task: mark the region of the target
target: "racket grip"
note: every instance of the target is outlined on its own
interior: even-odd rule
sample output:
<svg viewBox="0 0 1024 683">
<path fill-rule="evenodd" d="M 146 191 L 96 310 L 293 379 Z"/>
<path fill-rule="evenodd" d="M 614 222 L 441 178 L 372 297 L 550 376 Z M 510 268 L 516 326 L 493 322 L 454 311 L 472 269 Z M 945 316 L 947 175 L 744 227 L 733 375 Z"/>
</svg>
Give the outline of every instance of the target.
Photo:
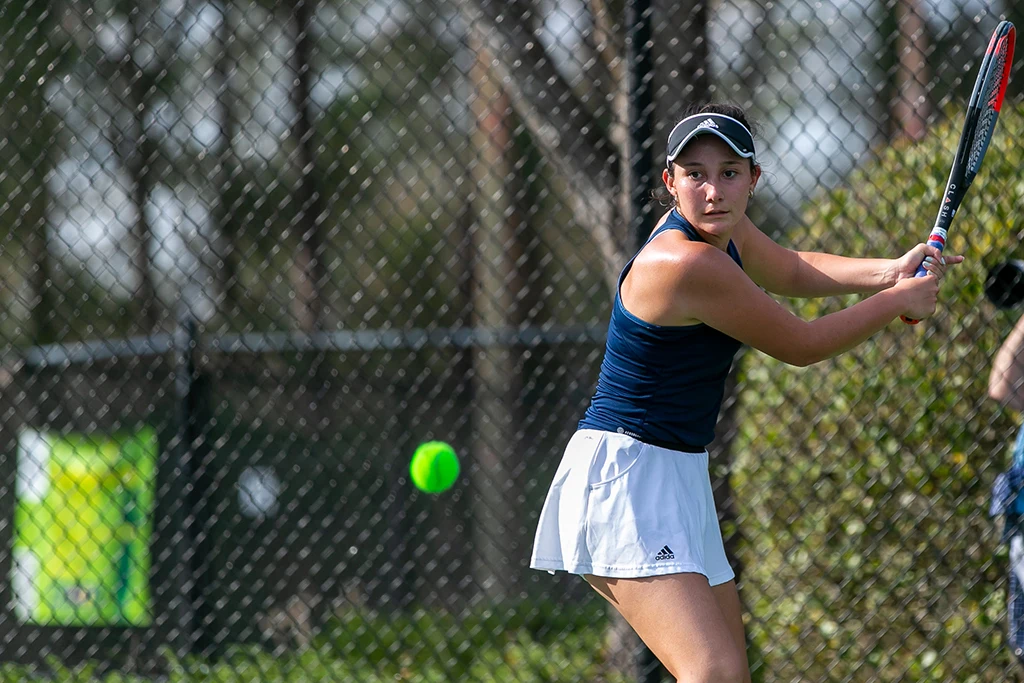
<svg viewBox="0 0 1024 683">
<path fill-rule="evenodd" d="M 927 245 L 937 248 L 941 253 L 945 245 L 945 230 L 936 228 L 928 238 Z M 924 267 L 923 260 L 915 273 L 914 277 L 921 277 L 929 273 Z M 917 325 L 921 320 L 912 319 L 902 314 L 900 318 L 903 322 L 910 325 Z"/>
</svg>

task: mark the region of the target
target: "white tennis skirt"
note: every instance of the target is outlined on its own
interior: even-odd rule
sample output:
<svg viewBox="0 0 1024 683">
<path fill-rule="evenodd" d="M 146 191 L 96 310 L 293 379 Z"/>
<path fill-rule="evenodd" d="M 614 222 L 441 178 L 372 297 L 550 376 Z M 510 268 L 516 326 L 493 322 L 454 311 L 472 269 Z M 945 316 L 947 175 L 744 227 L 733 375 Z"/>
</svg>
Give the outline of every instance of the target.
<svg viewBox="0 0 1024 683">
<path fill-rule="evenodd" d="M 577 431 L 569 441 L 543 507 L 539 521 L 530 566 L 535 569 L 618 578 L 635 578 L 681 573 L 698 573 L 706 576 L 711 586 L 725 583 L 735 578 L 725 553 L 710 482 L 707 453 L 685 453 L 646 444 L 624 434 L 586 429 Z"/>
</svg>

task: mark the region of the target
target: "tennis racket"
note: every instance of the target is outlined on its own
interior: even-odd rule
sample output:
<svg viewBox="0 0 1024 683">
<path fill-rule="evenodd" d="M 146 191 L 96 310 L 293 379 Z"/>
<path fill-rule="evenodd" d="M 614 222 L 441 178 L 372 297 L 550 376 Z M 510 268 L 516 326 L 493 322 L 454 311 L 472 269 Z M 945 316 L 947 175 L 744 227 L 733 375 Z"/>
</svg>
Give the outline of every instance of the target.
<svg viewBox="0 0 1024 683">
<path fill-rule="evenodd" d="M 980 167 L 993 133 L 1006 91 L 1015 43 L 1015 27 L 1010 21 L 1002 21 L 996 28 L 987 47 L 969 103 L 963 128 L 936 221 L 926 243 L 942 251 L 945 245 L 948 230 L 967 190 L 973 181 Z M 927 272 L 922 262 L 914 277 L 925 276 Z M 901 316 L 905 323 L 916 324 L 920 321 Z"/>
</svg>

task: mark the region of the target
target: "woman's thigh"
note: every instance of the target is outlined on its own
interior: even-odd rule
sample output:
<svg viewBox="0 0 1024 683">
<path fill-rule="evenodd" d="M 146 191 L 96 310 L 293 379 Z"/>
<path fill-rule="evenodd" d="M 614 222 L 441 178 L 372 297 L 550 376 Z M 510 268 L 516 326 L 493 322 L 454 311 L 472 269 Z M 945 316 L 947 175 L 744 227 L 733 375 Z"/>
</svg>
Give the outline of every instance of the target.
<svg viewBox="0 0 1024 683">
<path fill-rule="evenodd" d="M 725 583 L 710 587 L 717 603 L 726 621 L 727 627 L 742 655 L 744 664 L 749 666 L 746 654 L 746 639 L 742 616 L 742 608 L 735 581 L 731 580 Z"/>
<path fill-rule="evenodd" d="M 733 581 L 711 588 L 705 576 L 694 573 L 682 573 L 663 576 L 625 579 L 586 576 L 587 581 L 621 613 L 651 650 L 676 678 L 682 681 L 750 681 L 748 671 L 739 602 Z"/>
</svg>

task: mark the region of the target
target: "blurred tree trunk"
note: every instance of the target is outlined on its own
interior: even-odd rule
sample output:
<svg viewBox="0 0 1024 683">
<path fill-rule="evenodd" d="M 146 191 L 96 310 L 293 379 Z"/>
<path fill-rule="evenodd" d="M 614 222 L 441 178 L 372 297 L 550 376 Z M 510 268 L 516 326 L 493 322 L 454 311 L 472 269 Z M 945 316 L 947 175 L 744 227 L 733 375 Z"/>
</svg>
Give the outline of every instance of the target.
<svg viewBox="0 0 1024 683">
<path fill-rule="evenodd" d="M 241 268 L 237 245 L 240 230 L 234 213 L 236 194 L 233 190 L 238 168 L 233 146 L 237 128 L 235 109 L 236 101 L 231 82 L 231 76 L 236 64 L 231 47 L 235 28 L 234 0 L 222 0 L 221 11 L 221 22 L 217 32 L 217 55 L 215 63 L 216 81 L 220 90 L 217 101 L 220 127 L 220 137 L 214 173 L 215 215 L 218 262 L 213 266 L 219 280 L 224 305 L 221 313 L 228 322 L 240 314 L 242 292 L 239 280 Z"/>
<path fill-rule="evenodd" d="M 294 83 L 291 94 L 295 115 L 292 133 L 297 152 L 300 177 L 297 189 L 298 212 L 295 226 L 299 232 L 299 241 L 293 265 L 290 271 L 294 295 L 293 312 L 298 328 L 303 331 L 311 332 L 322 328 L 324 312 L 322 289 L 327 282 L 321 223 L 325 215 L 322 183 L 317 170 L 314 148 L 314 126 L 311 111 L 310 95 L 313 72 L 312 57 L 313 41 L 311 32 L 312 0 L 293 0 L 288 4 L 292 11 L 292 22 L 296 31 L 293 58 Z"/>
<path fill-rule="evenodd" d="M 589 230 L 604 259 L 605 280 L 611 291 L 634 243 L 630 231 L 627 156 L 629 145 L 626 135 L 628 102 L 625 88 L 624 3 L 605 0 L 588 1 L 594 32 L 590 40 L 610 78 L 600 94 L 583 100 L 555 67 L 559 60 L 548 53 L 535 31 L 537 8 L 527 0 L 469 0 L 460 4 L 464 17 L 493 59 L 488 65 L 502 84 L 508 102 L 525 124 L 548 165 L 558 173 L 561 181 L 553 187 L 575 211 L 574 219 Z M 663 65 L 656 79 L 655 101 L 670 101 L 675 116 L 689 103 L 707 99 L 709 92 L 707 61 L 707 29 L 709 10 L 707 3 L 674 3 L 664 0 L 655 3 L 655 16 L 663 19 L 663 27 L 654 31 L 654 63 Z M 640 641 L 613 609 L 613 622 L 605 644 L 612 668 L 636 674 L 636 656 Z M 657 154 L 659 139 L 653 139 L 647 153 Z M 655 130 L 663 130 L 665 123 L 658 121 Z"/>
<path fill-rule="evenodd" d="M 138 278 L 138 286 L 133 299 L 140 331 L 145 334 L 155 330 L 159 322 L 150 252 L 153 242 L 152 231 L 147 214 L 147 209 L 154 185 L 154 176 L 150 168 L 159 154 L 158 144 L 146 131 L 149 115 L 149 98 L 157 85 L 153 74 L 160 72 L 159 68 L 145 68 L 138 60 L 141 41 L 146 25 L 143 10 L 147 4 L 122 0 L 118 7 L 127 19 L 126 52 L 120 66 L 125 86 L 124 96 L 133 118 L 132 131 L 118 147 L 130 180 L 130 194 L 137 213 L 131 232 L 133 244 L 130 253 Z"/>
<path fill-rule="evenodd" d="M 922 139 L 926 133 L 931 109 L 928 89 L 930 78 L 927 62 L 930 42 L 920 0 L 899 0 L 894 7 L 896 27 L 895 38 L 895 56 L 896 70 L 893 96 L 890 101 L 890 114 L 892 137 L 905 137 L 915 141 Z"/>
<path fill-rule="evenodd" d="M 628 200 L 628 188 L 623 186 L 619 165 L 625 157 L 624 140 L 613 142 L 603 118 L 607 116 L 607 103 L 614 101 L 616 90 L 622 83 L 605 83 L 603 95 L 583 100 L 555 66 L 559 61 L 549 53 L 534 29 L 535 18 L 541 14 L 530 0 L 468 0 L 458 4 L 465 20 L 483 42 L 482 47 L 495 57 L 490 67 L 501 84 L 511 106 L 530 132 L 546 161 L 560 178 L 552 187 L 574 211 L 574 220 L 589 230 L 603 257 L 606 284 L 612 289 L 631 245 L 631 237 L 622 208 Z M 605 111 L 603 115 L 595 111 L 595 106 Z"/>
<path fill-rule="evenodd" d="M 444 568 L 446 579 L 443 583 L 430 584 L 430 592 L 437 595 L 443 607 L 451 613 L 456 613 L 473 606 L 475 596 L 464 588 L 479 580 L 479 571 L 487 568 L 476 566 L 475 539 L 463 531 L 475 525 L 475 510 L 479 504 L 472 494 L 476 487 L 476 474 L 466 469 L 469 486 L 464 486 L 462 495 L 438 497 L 432 504 L 440 532 L 435 539 L 436 554 L 447 561 L 438 564 Z M 473 269 L 477 259 L 474 238 L 478 228 L 473 203 L 477 193 L 465 182 L 460 196 L 452 204 L 452 242 L 456 254 L 452 269 L 453 281 L 457 283 L 453 304 L 459 312 L 457 327 L 471 330 L 476 322 L 473 305 L 476 289 Z M 475 377 L 475 348 L 470 346 L 453 349 L 452 376 L 459 379 L 454 401 L 461 413 L 453 435 L 453 444 L 472 447 L 480 417 L 476 408 L 475 394 L 482 389 Z M 473 150 L 468 145 L 464 145 L 453 155 L 457 158 Z M 470 450 L 466 462 L 475 461 L 476 451 Z"/>
<path fill-rule="evenodd" d="M 587 0 L 594 29 L 587 40 L 600 59 L 599 73 L 608 75 L 607 82 L 581 98 L 577 87 L 569 83 L 555 65 L 560 61 L 547 51 L 535 28 L 540 11 L 530 0 L 468 0 L 458 3 L 466 22 L 481 34 L 485 46 L 496 58 L 492 67 L 500 77 L 511 104 L 541 150 L 547 163 L 564 180 L 552 186 L 575 211 L 574 219 L 589 230 L 604 259 L 606 283 L 611 291 L 633 245 L 626 210 L 630 198 L 622 163 L 627 153 L 625 72 L 623 3 L 610 0 Z M 657 69 L 654 75 L 656 102 L 668 102 L 669 121 L 689 103 L 706 100 L 709 94 L 706 33 L 710 10 L 707 2 L 677 3 L 660 0 L 654 3 L 655 29 L 653 49 Z M 658 120 L 655 131 L 662 131 L 667 124 Z M 659 138 L 650 141 L 655 154 Z"/>
<path fill-rule="evenodd" d="M 0 35 L 8 37 L 0 50 L 4 66 L 0 81 L 0 93 L 3 97 L 6 149 L 4 178 L 0 182 L 6 205 L 0 212 L 5 225 L 20 243 L 25 256 L 17 266 L 25 277 L 29 292 L 26 301 L 31 321 L 31 342 L 41 344 L 57 342 L 61 334 L 61 326 L 56 318 L 56 291 L 52 280 L 53 268 L 49 245 L 48 215 L 51 197 L 46 182 L 54 160 L 49 150 L 55 143 L 55 127 L 45 99 L 45 83 L 53 77 L 51 73 L 61 55 L 54 42 L 53 26 L 56 20 L 51 12 L 50 3 L 34 2 L 0 14 Z"/>
<path fill-rule="evenodd" d="M 708 3 L 702 1 L 683 3 L 664 0 L 651 2 L 652 53 L 654 70 L 649 76 L 655 102 L 667 103 L 658 112 L 652 127 L 655 132 L 648 148 L 642 152 L 653 156 L 653 176 L 646 191 L 653 191 L 660 182 L 660 170 L 663 166 L 663 141 L 671 128 L 690 105 L 710 100 L 710 81 L 708 71 L 707 29 L 710 15 Z M 631 627 L 615 609 L 609 607 L 610 625 L 605 637 L 609 670 L 643 681 L 660 680 L 668 673 L 645 647 Z M 712 468 L 713 484 L 719 491 L 728 492 L 731 467 L 731 453 L 726 442 L 717 449 L 717 467 Z M 721 499 L 719 511 L 735 518 L 730 498 Z M 629 170 L 624 168 L 622 183 L 628 194 L 630 178 Z M 646 221 L 650 230 L 660 215 L 654 215 Z M 723 412 L 722 420 L 733 419 L 733 410 Z M 620 84 L 626 100 L 629 94 L 624 79 Z M 634 225 L 631 209 L 623 213 L 629 217 L 627 224 Z M 623 149 L 630 149 L 633 143 L 628 141 Z M 624 22 L 622 32 L 628 32 L 629 28 Z"/>
<path fill-rule="evenodd" d="M 655 122 L 655 138 L 653 143 L 656 160 L 660 155 L 662 166 L 664 144 L 669 132 L 689 105 L 708 101 L 710 97 L 709 57 L 707 31 L 710 18 L 709 2 L 705 0 L 682 2 L 670 0 L 651 0 L 654 9 L 653 34 L 655 57 L 655 71 L 653 78 L 655 101 L 659 105 Z"/>
<path fill-rule="evenodd" d="M 469 38 L 475 61 L 471 69 L 472 92 L 470 106 L 474 119 L 472 138 L 475 161 L 470 164 L 475 190 L 473 201 L 477 221 L 471 233 L 474 257 L 472 305 L 474 328 L 488 330 L 518 327 L 523 317 L 519 301 L 525 288 L 519 266 L 523 261 L 523 248 L 520 242 L 521 217 L 516 200 L 522 196 L 517 170 L 517 157 L 511 119 L 511 104 L 491 66 L 493 59 L 478 33 L 471 30 Z M 519 566 L 513 560 L 525 551 L 519 529 L 512 458 L 521 451 L 517 443 L 520 433 L 517 415 L 521 372 L 516 363 L 516 350 L 497 340 L 477 346 L 473 355 L 473 420 L 476 436 L 473 446 L 474 535 L 474 576 L 490 599 L 500 600 L 510 595 Z"/>
<path fill-rule="evenodd" d="M 10 129 L 20 163 L 12 167 L 21 169 L 13 175 L 19 180 L 17 192 L 9 198 L 10 210 L 22 218 L 17 230 L 27 256 L 22 267 L 27 268 L 31 294 L 30 304 L 34 335 L 33 342 L 38 345 L 59 342 L 61 325 L 57 321 L 55 284 L 52 279 L 53 268 L 49 245 L 48 213 L 50 197 L 46 179 L 52 164 L 49 151 L 54 131 L 54 127 L 40 90 L 29 92 L 23 91 L 10 103 L 25 114 Z"/>
</svg>

